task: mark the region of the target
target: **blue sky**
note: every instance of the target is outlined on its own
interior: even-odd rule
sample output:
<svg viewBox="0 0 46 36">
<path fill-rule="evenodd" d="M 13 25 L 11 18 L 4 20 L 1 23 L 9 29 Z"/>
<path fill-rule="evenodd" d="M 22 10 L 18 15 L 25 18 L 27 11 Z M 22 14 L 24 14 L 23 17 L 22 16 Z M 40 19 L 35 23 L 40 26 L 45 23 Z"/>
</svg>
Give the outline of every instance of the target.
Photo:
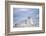
<svg viewBox="0 0 46 36">
<path fill-rule="evenodd" d="M 28 16 L 32 17 L 34 22 L 35 23 L 39 23 L 39 9 L 33 8 L 13 8 L 13 21 L 14 25 L 16 23 L 22 23 L 20 22 L 26 19 L 27 19 Z"/>
</svg>

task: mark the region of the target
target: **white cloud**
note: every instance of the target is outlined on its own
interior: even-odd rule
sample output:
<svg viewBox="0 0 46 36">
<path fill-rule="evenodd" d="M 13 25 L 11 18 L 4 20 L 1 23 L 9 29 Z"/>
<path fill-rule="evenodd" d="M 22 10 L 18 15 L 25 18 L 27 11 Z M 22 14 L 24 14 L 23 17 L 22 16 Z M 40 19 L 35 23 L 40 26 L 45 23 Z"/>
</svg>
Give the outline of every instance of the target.
<svg viewBox="0 0 46 36">
<path fill-rule="evenodd" d="M 21 11 L 28 11 L 28 9 L 18 9 Z"/>
</svg>

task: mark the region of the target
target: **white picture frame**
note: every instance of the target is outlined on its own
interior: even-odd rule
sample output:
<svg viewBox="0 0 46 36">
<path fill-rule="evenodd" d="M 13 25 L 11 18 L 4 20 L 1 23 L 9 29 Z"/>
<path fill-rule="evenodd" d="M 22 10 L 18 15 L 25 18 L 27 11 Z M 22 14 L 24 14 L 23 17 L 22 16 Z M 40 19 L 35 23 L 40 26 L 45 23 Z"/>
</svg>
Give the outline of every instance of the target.
<svg viewBox="0 0 46 36">
<path fill-rule="evenodd" d="M 6 31 L 5 30 L 6 34 L 7 35 L 9 35 L 14 34 L 12 35 L 16 34 L 14 35 L 19 34 L 31 34 L 40 33 L 44 33 L 45 31 L 45 4 L 43 3 L 36 3 L 32 2 L 34 3 L 30 2 L 26 2 L 14 1 L 8 1 L 4 4 L 6 4 L 6 10 L 5 8 L 6 15 L 5 13 L 6 18 L 5 16 L 6 20 L 5 19 L 6 24 L 6 29 L 5 27 Z M 21 27 L 20 29 L 20 27 L 16 28 L 16 26 L 14 29 L 13 24 L 13 18 L 14 20 L 13 15 L 13 8 L 34 8 L 39 9 L 39 27 L 23 27 L 25 28 Z"/>
</svg>

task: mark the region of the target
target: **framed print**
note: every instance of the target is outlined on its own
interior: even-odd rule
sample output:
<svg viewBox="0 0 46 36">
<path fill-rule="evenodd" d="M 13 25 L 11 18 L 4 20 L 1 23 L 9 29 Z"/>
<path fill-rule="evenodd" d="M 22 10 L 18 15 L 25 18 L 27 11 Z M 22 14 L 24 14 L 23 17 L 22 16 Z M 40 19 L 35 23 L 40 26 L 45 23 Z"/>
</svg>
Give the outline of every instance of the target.
<svg viewBox="0 0 46 36">
<path fill-rule="evenodd" d="M 25 34 L 31 34 L 44 33 L 45 31 L 45 4 L 43 3 L 38 3 L 30 2 L 26 2 L 14 1 L 6 1 L 5 5 L 6 3 L 5 10 L 5 14 L 6 18 L 5 16 L 6 21 L 5 19 L 6 25 L 5 24 L 6 28 L 5 27 L 6 31 L 5 29 L 6 35 L 11 35 L 12 33 L 12 35 Z"/>
</svg>

